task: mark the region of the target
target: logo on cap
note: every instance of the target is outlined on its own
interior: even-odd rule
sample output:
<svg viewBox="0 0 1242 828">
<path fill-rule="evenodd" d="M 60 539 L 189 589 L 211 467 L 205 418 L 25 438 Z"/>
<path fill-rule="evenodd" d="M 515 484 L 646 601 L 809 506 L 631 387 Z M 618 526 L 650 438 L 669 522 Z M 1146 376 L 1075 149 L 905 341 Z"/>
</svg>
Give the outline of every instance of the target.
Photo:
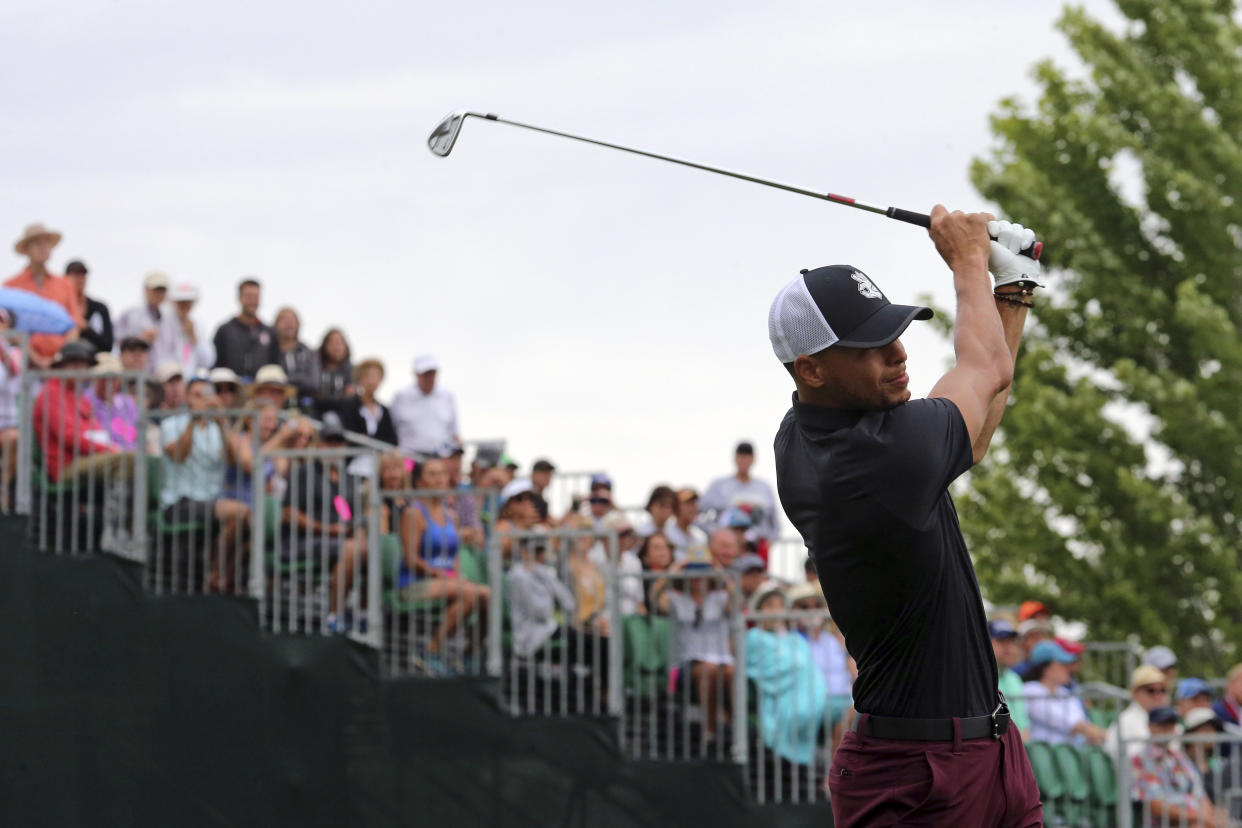
<svg viewBox="0 0 1242 828">
<path fill-rule="evenodd" d="M 858 284 L 858 291 L 864 297 L 870 299 L 883 299 L 883 295 L 870 279 L 864 274 L 859 271 L 855 271 L 851 274 L 851 278 Z"/>
</svg>

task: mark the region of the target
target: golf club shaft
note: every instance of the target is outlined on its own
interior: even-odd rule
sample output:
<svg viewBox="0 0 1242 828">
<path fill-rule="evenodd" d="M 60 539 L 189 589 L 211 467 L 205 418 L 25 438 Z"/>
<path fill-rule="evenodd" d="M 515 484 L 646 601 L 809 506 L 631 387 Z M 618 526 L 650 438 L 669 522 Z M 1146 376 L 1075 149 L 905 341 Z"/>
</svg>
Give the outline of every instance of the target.
<svg viewBox="0 0 1242 828">
<path fill-rule="evenodd" d="M 665 161 L 815 198 L 881 215 L 926 228 L 930 227 L 930 215 L 893 207 L 884 207 L 834 193 L 822 193 L 741 173 L 656 153 L 502 118 L 492 112 L 480 117 L 485 119 L 543 133 Z M 1042 242 L 1036 241 L 1020 253 L 1037 260 L 1042 252 Z"/>
</svg>

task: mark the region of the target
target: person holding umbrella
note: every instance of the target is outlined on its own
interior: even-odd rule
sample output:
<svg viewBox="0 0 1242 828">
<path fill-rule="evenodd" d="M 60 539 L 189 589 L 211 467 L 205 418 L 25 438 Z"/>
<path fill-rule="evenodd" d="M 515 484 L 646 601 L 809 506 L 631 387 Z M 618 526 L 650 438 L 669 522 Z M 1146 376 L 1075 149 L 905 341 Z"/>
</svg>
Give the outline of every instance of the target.
<svg viewBox="0 0 1242 828">
<path fill-rule="evenodd" d="M 62 234 L 36 223 L 28 226 L 20 239 L 14 244 L 16 253 L 27 257 L 28 263 L 25 269 L 5 282 L 3 286 L 31 293 L 60 305 L 69 315 L 72 321 L 68 332 L 56 333 L 40 332 L 30 336 L 30 362 L 38 369 L 50 368 L 63 343 L 78 339 L 78 330 L 84 326 L 82 311 L 73 285 L 67 280 L 48 271 L 47 264 L 52 250 L 61 240 Z M 21 313 L 22 308 L 9 308 Z"/>
</svg>

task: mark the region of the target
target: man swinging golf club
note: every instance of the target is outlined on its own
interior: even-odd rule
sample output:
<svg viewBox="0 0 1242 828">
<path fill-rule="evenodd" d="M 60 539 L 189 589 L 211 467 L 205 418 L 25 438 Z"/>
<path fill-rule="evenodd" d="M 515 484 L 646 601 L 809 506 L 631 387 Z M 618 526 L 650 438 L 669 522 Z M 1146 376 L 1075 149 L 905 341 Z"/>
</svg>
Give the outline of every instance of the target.
<svg viewBox="0 0 1242 828">
<path fill-rule="evenodd" d="M 953 337 L 957 364 L 934 385 L 929 398 L 911 401 L 900 335 L 913 320 L 931 318 L 929 308 L 891 304 L 874 282 L 858 268 L 837 265 L 804 272 L 781 290 L 769 310 L 769 333 L 774 352 L 794 378 L 797 390 L 775 440 L 779 496 L 788 516 L 808 545 L 833 615 L 859 668 L 853 696 L 858 716 L 834 756 L 828 783 L 836 826 L 945 825 L 960 828 L 1043 825 L 1038 790 L 1019 735 L 997 690 L 997 673 L 980 592 L 947 487 L 983 457 L 1004 410 L 1031 295 L 1041 271 L 1038 262 L 1017 252 L 1033 244 L 1034 232 L 983 213 L 950 213 L 938 204 L 931 213 L 929 236 L 952 271 L 958 308 Z"/>
</svg>

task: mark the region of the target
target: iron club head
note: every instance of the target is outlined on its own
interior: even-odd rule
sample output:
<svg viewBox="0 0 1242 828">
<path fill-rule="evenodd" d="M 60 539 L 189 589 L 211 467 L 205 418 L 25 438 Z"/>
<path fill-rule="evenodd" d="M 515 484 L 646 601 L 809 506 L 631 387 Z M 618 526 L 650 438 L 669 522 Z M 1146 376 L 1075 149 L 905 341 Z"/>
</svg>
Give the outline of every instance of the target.
<svg viewBox="0 0 1242 828">
<path fill-rule="evenodd" d="M 449 155 L 461 130 L 462 125 L 465 119 L 470 113 L 463 110 L 457 110 L 444 117 L 430 135 L 427 141 L 430 151 L 437 156 L 444 157 Z"/>
</svg>

